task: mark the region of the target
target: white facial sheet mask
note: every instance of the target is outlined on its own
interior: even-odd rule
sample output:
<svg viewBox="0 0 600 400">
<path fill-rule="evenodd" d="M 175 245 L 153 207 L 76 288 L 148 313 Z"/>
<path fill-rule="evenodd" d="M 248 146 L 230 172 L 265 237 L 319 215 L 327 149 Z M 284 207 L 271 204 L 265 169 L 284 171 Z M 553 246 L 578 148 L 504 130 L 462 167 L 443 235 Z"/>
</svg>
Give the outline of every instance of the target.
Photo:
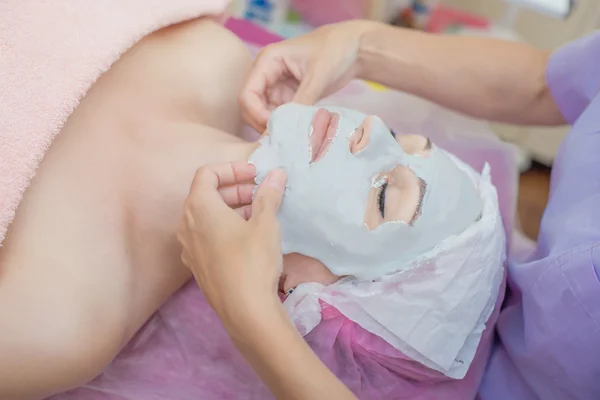
<svg viewBox="0 0 600 400">
<path fill-rule="evenodd" d="M 447 237 L 460 234 L 481 215 L 482 203 L 473 184 L 445 151 L 434 146 L 429 157 L 414 156 L 404 152 L 380 118 L 372 119 L 370 141 L 358 155 L 350 152 L 350 137 L 367 116 L 359 112 L 340 107 L 325 107 L 328 111 L 340 114 L 336 136 L 325 155 L 318 161 L 311 164 L 312 155 L 310 141 L 313 120 L 318 108 L 289 103 L 274 110 L 267 126 L 268 135 L 261 139 L 261 145 L 251 156 L 249 161 L 257 167 L 257 184 L 273 169 L 281 167 L 288 175 L 287 187 L 278 217 L 281 225 L 283 254 L 300 253 L 317 259 L 338 276 L 352 276 L 362 279 L 374 279 L 405 269 L 419 256 L 432 249 Z M 399 165 L 406 166 L 425 182 L 426 190 L 421 207 L 421 214 L 413 226 L 403 222 L 386 222 L 371 231 L 364 222 L 368 195 L 378 175 L 392 170 Z"/>
<path fill-rule="evenodd" d="M 336 308 L 345 316 L 414 360 L 451 378 L 460 379 L 466 375 L 495 304 L 503 281 L 506 244 L 496 191 L 491 182 L 488 164 L 481 175 L 449 153 L 435 147 L 428 158 L 406 155 L 380 120 L 373 121 L 370 144 L 357 156 L 350 154 L 348 138 L 365 117 L 362 113 L 335 107 L 325 107 L 341 115 L 337 138 L 324 158 L 311 166 L 308 136 L 316 108 L 288 104 L 274 111 L 268 129 L 270 134 L 249 160 L 257 166 L 257 184 L 273 168 L 282 168 L 288 173 L 288 185 L 279 215 L 284 253 L 298 252 L 321 260 L 334 274 L 351 276 L 328 286 L 312 283 L 300 285 L 284 302 L 284 307 L 302 335 L 310 333 L 321 320 L 320 300 Z M 409 166 L 428 186 L 419 220 L 412 227 L 404 223 L 387 223 L 370 232 L 364 224 L 366 194 L 373 184 L 373 177 L 399 164 Z"/>
<path fill-rule="evenodd" d="M 464 166 L 465 170 L 479 186 L 479 191 L 484 201 L 484 208 L 480 218 L 459 235 L 447 238 L 432 250 L 419 257 L 407 269 L 373 281 L 346 278 L 327 286 L 317 283 L 302 284 L 283 302 L 286 311 L 302 335 L 308 335 L 320 322 L 322 317 L 320 301 L 327 303 L 364 329 L 380 337 L 402 353 L 427 367 L 454 379 L 464 378 L 473 360 L 497 300 L 505 275 L 504 269 L 506 253 L 505 233 L 500 214 L 496 190 L 491 183 L 489 166 L 485 165 L 482 176 Z"/>
</svg>

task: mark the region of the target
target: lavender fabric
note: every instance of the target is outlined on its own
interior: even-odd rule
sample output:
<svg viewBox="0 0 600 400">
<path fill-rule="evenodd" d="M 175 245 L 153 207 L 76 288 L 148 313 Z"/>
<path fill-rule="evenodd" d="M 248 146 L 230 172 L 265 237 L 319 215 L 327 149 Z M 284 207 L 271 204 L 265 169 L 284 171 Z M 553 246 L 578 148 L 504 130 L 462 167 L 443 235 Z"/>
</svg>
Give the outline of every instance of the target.
<svg viewBox="0 0 600 400">
<path fill-rule="evenodd" d="M 507 299 L 497 324 L 498 342 L 493 352 L 479 395 L 482 400 L 518 399 L 531 400 L 600 399 L 600 283 L 598 278 L 600 262 L 600 30 L 560 49 L 552 56 L 548 66 L 547 79 L 554 98 L 565 118 L 573 127 L 562 144 L 553 166 L 550 197 L 542 222 L 536 250 L 525 261 L 510 261 Z"/>
</svg>

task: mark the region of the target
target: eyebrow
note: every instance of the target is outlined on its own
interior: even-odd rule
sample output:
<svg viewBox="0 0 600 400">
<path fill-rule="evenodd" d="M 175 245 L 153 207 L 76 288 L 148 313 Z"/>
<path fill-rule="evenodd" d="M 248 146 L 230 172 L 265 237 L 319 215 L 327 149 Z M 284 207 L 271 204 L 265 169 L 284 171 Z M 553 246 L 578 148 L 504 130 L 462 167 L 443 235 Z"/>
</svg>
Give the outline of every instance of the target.
<svg viewBox="0 0 600 400">
<path fill-rule="evenodd" d="M 425 146 L 423 150 L 431 150 L 432 148 L 432 143 L 430 138 L 428 137 L 427 136 L 427 141 Z"/>
</svg>

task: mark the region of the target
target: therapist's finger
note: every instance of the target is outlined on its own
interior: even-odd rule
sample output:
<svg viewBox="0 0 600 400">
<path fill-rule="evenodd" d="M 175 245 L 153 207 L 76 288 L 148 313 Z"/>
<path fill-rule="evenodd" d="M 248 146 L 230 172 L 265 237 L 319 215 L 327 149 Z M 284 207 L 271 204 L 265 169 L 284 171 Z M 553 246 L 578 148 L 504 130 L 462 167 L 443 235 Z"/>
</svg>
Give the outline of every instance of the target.
<svg viewBox="0 0 600 400">
<path fill-rule="evenodd" d="M 207 232 L 223 224 L 234 223 L 239 217 L 224 201 L 218 190 L 219 180 L 218 174 L 213 167 L 203 167 L 198 170 L 194 178 L 194 182 L 185 203 L 184 210 L 184 218 L 188 228 L 203 232 Z"/>
<path fill-rule="evenodd" d="M 255 183 L 248 183 L 244 184 L 238 184 L 219 188 L 218 191 L 221 196 L 223 200 L 229 207 L 236 208 L 241 206 L 248 205 L 252 203 L 253 193 L 255 187 Z"/>
<path fill-rule="evenodd" d="M 272 47 L 268 46 L 259 53 L 254 62 L 252 69 L 240 94 L 239 101 L 242 107 L 246 121 L 250 125 L 259 132 L 263 131 L 270 115 L 269 102 L 269 92 L 285 74 L 285 70 L 281 63 L 277 50 Z"/>
<path fill-rule="evenodd" d="M 226 226 L 237 219 L 239 220 L 239 216 L 228 206 L 224 202 L 217 190 L 213 188 L 209 188 L 206 190 L 190 194 L 187 199 L 184 208 L 184 223 L 188 230 L 204 235 L 214 232 L 224 225 Z"/>
<path fill-rule="evenodd" d="M 286 182 L 286 175 L 284 171 L 279 169 L 272 171 L 268 174 L 260 185 L 254 197 L 254 200 L 252 204 L 252 220 L 269 220 L 275 218 L 281 204 Z"/>
<path fill-rule="evenodd" d="M 233 210 L 241 217 L 245 220 L 249 220 L 251 218 L 252 214 L 252 206 L 251 204 L 236 208 Z"/>
<path fill-rule="evenodd" d="M 314 67 L 313 66 L 303 78 L 299 85 L 293 100 L 296 103 L 308 105 L 312 105 L 320 99 L 328 83 L 329 78 L 325 72 Z"/>
<path fill-rule="evenodd" d="M 297 91 L 299 86 L 299 82 L 293 77 L 288 77 L 278 82 L 276 86 L 271 89 L 269 93 L 269 101 L 267 106 L 270 110 L 274 109 L 281 105 L 292 101 Z"/>
<path fill-rule="evenodd" d="M 240 102 L 243 111 L 242 115 L 245 122 L 258 132 L 262 132 L 266 127 L 267 122 L 270 115 L 270 111 L 267 106 L 267 100 L 263 95 L 253 92 L 245 92 L 240 95 Z"/>
<path fill-rule="evenodd" d="M 246 83 L 241 92 L 238 99 L 243 111 L 243 116 L 246 122 L 254 129 L 259 132 L 263 130 L 269 117 L 270 113 L 267 107 L 267 98 L 268 82 L 265 73 L 265 68 L 264 64 L 258 56 L 255 62 L 252 70 L 247 79 Z"/>
</svg>

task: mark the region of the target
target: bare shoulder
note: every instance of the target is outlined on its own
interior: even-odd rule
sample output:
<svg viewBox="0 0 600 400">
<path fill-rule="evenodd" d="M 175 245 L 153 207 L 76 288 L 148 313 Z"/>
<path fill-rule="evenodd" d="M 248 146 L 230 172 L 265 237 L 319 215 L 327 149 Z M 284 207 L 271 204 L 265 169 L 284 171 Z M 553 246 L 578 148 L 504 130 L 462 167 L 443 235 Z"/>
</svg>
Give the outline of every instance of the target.
<svg viewBox="0 0 600 400">
<path fill-rule="evenodd" d="M 245 44 L 213 20 L 201 19 L 167 28 L 149 36 L 129 51 L 96 82 L 69 118 L 40 165 L 36 176 L 26 192 L 0 251 L 0 332 L 0 391 L 0 398 L 16 398 L 13 394 L 34 390 L 33 395 L 47 394 L 82 383 L 98 374 L 123 344 L 163 302 L 189 278 L 189 273 L 179 264 L 180 252 L 173 231 L 182 202 L 197 165 L 221 154 L 214 137 L 236 132 L 241 125 L 237 97 L 251 63 Z M 157 142 L 166 137 L 169 145 L 154 151 Z M 133 207 L 129 202 L 132 197 L 141 198 Z M 212 147 L 205 143 L 210 136 Z"/>
<path fill-rule="evenodd" d="M 149 72 L 169 79 L 169 85 L 172 90 L 171 95 L 186 102 L 186 109 L 192 109 L 197 122 L 237 135 L 241 128 L 241 114 L 237 99 L 252 65 L 252 59 L 246 44 L 230 31 L 220 24 L 208 18 L 202 18 L 163 29 L 149 36 L 141 43 L 141 47 L 154 54 L 147 56 L 152 59 L 153 70 Z M 149 68 L 148 63 L 144 61 L 145 69 Z"/>
</svg>

